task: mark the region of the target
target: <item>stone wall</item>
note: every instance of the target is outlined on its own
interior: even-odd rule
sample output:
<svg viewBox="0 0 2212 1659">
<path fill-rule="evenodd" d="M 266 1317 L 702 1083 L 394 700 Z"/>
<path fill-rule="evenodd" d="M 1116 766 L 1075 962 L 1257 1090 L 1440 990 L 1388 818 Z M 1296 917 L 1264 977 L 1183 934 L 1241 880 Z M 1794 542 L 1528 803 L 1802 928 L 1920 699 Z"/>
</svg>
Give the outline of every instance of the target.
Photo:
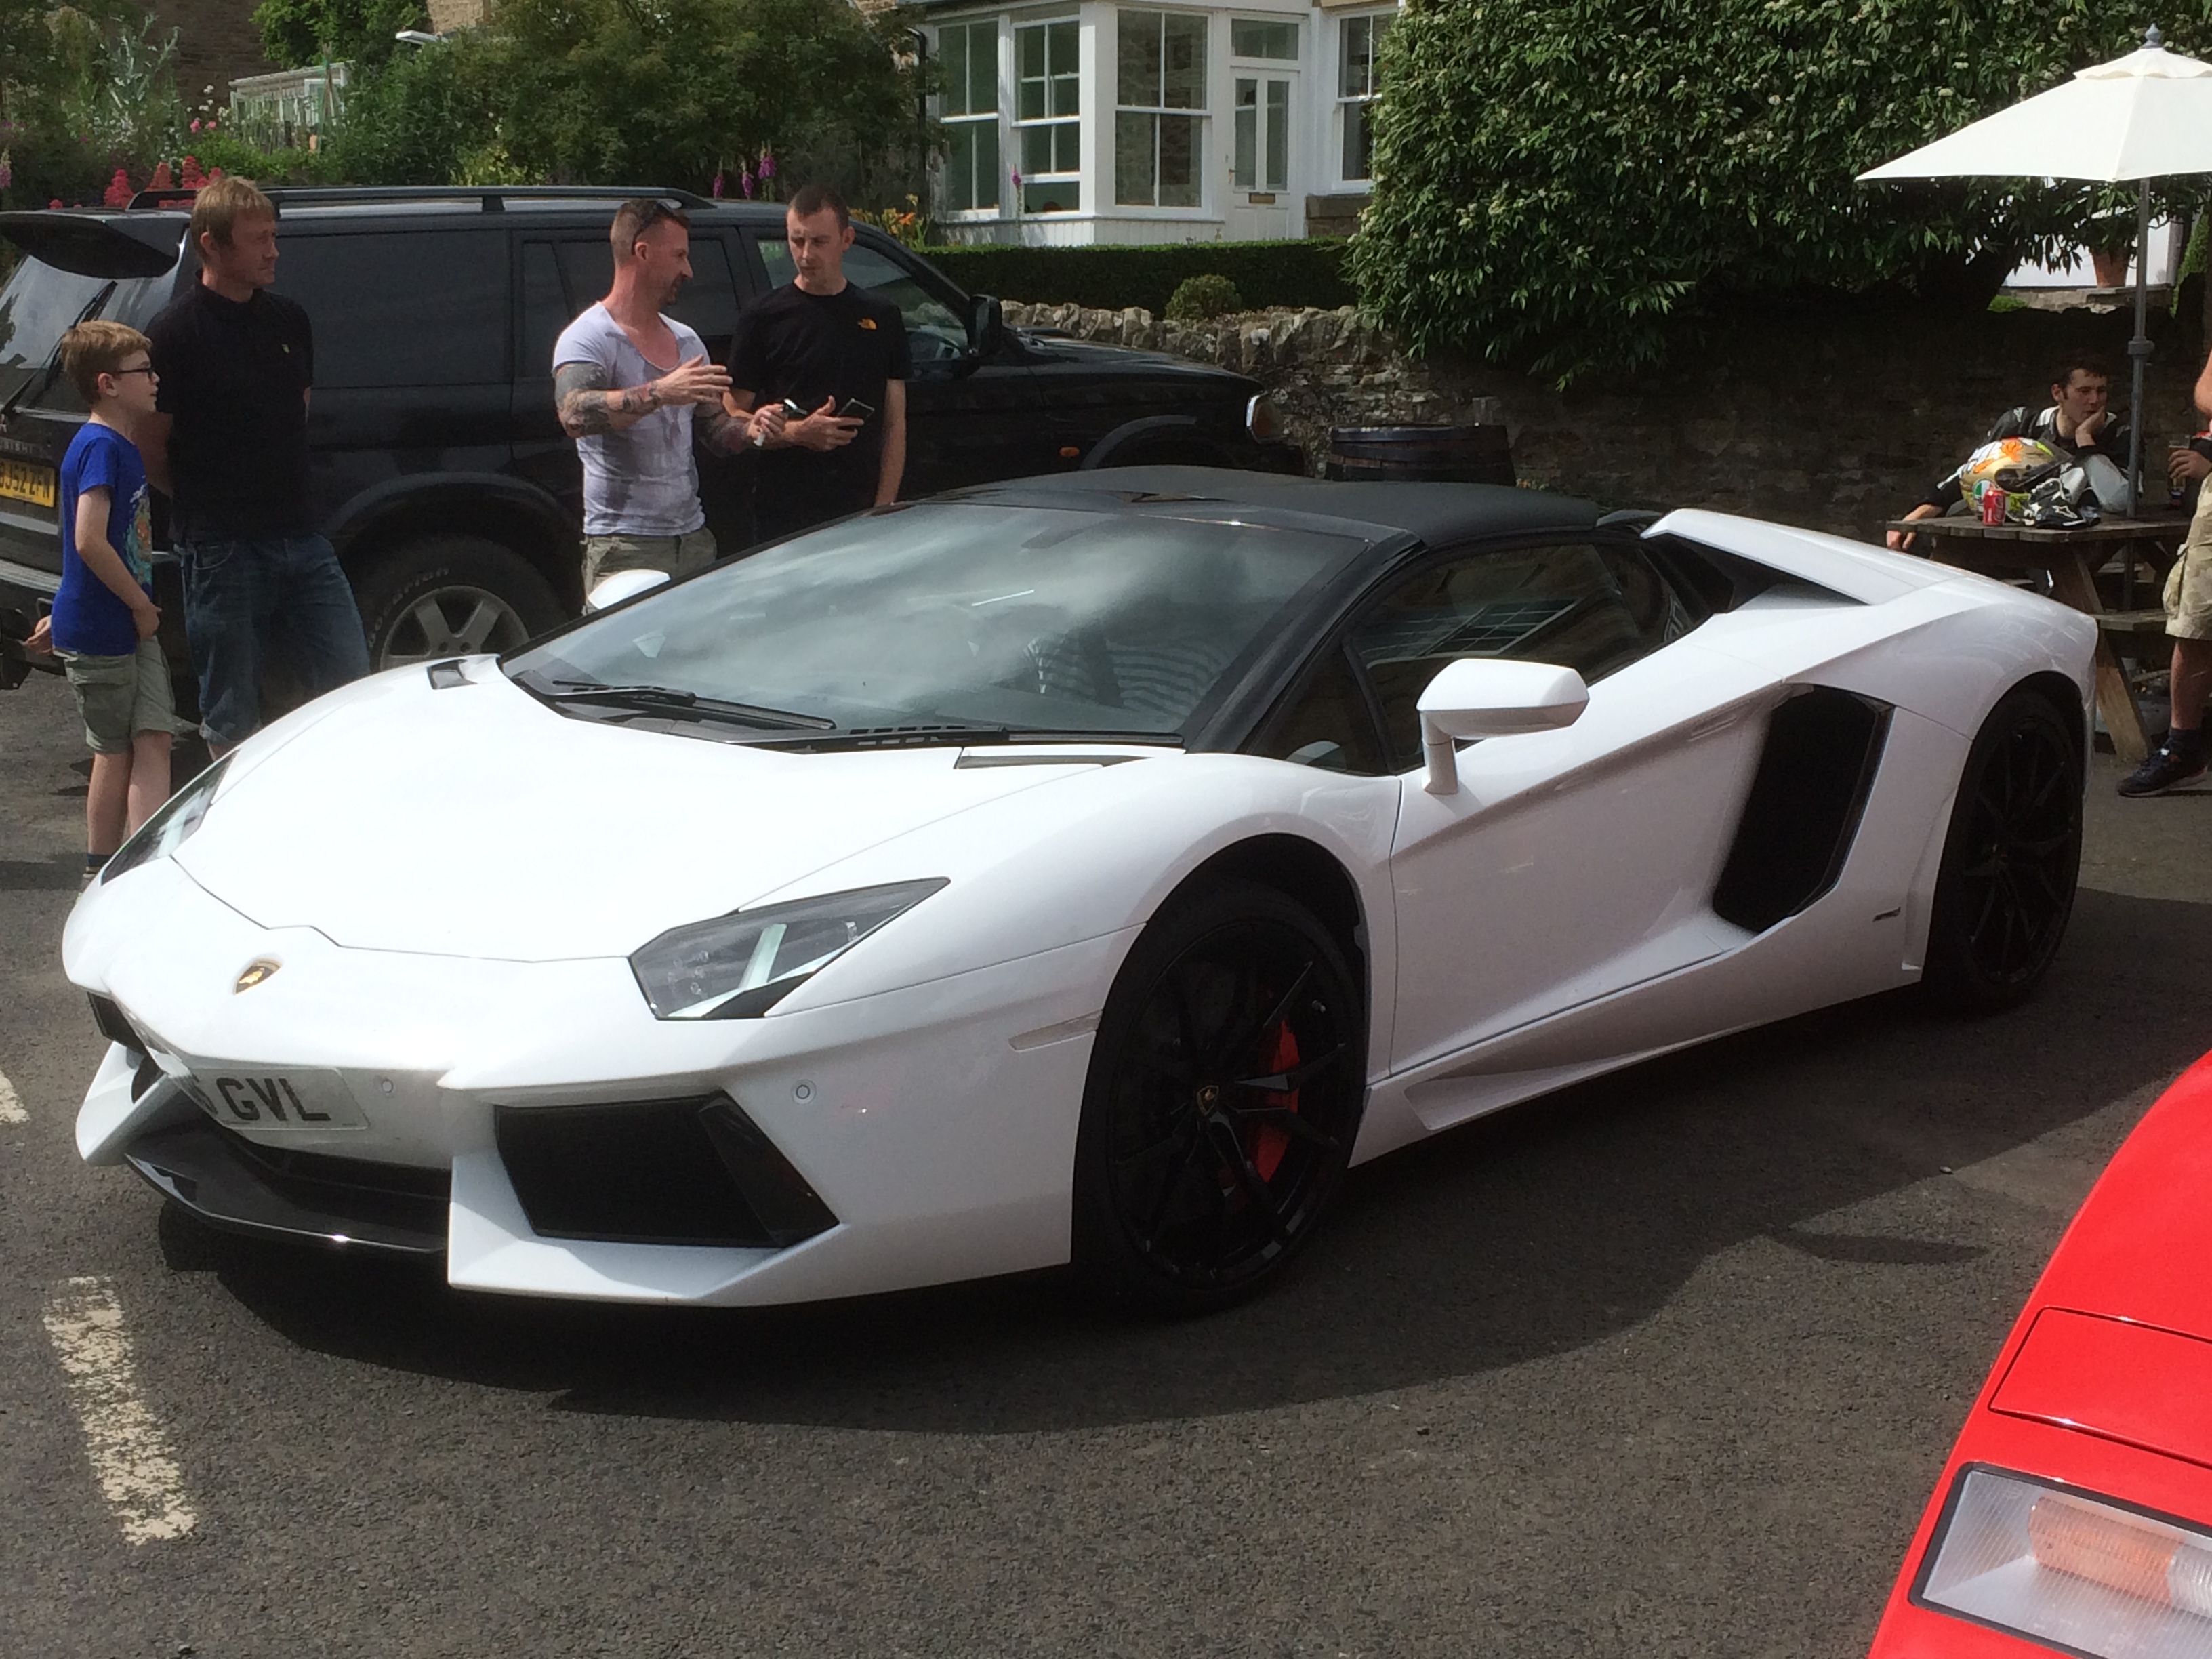
<svg viewBox="0 0 2212 1659">
<path fill-rule="evenodd" d="M 1591 497 L 1610 507 L 1702 506 L 1868 538 L 1966 455 L 1997 413 L 2014 404 L 2044 402 L 2054 359 L 2071 347 L 2103 351 L 2115 368 L 2115 404 L 2126 401 L 2128 316 L 2118 312 L 1938 313 L 1930 309 L 1833 308 L 1749 313 L 1678 352 L 1663 373 L 1583 383 L 1565 392 L 1527 377 L 1449 360 L 1411 361 L 1378 325 L 1356 311 L 1270 311 L 1193 325 L 1156 319 L 1149 313 L 1009 304 L 1008 320 L 1189 356 L 1249 374 L 1279 392 L 1310 461 L 1325 452 L 1329 425 L 1504 420 L 1523 483 Z M 2160 320 L 2146 396 L 2149 463 L 2162 469 L 2165 441 L 2185 430 L 2202 349 Z"/>
</svg>

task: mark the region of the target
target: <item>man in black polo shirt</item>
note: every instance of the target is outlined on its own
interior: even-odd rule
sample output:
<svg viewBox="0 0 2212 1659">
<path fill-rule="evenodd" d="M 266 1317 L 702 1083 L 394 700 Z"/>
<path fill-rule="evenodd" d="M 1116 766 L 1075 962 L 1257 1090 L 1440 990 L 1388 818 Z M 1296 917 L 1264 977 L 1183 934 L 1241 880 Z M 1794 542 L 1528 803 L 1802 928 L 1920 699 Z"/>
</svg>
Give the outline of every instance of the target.
<svg viewBox="0 0 2212 1659">
<path fill-rule="evenodd" d="M 909 354 L 902 318 L 896 306 L 847 281 L 842 258 L 854 240 L 848 210 L 835 191 L 810 184 L 787 205 L 787 232 L 795 280 L 746 308 L 737 326 L 729 363 L 732 387 L 726 404 L 734 416 L 769 404 L 755 480 L 756 532 L 760 540 L 774 539 L 834 518 L 896 500 L 904 468 Z M 775 411 L 787 398 L 806 413 L 780 420 Z"/>
<path fill-rule="evenodd" d="M 248 180 L 222 177 L 200 190 L 188 231 L 200 261 L 199 282 L 157 315 L 148 332 L 158 380 L 157 414 L 141 443 L 150 479 L 173 498 L 175 536 L 185 574 L 186 633 L 198 675 L 203 731 L 215 753 L 227 752 L 260 726 L 263 669 L 273 655 L 287 663 L 309 696 L 367 673 L 368 664 L 359 612 L 330 543 L 317 533 L 308 494 L 307 406 L 313 379 L 313 338 L 307 316 L 296 303 L 270 292 L 277 258 L 275 206 Z"/>
</svg>

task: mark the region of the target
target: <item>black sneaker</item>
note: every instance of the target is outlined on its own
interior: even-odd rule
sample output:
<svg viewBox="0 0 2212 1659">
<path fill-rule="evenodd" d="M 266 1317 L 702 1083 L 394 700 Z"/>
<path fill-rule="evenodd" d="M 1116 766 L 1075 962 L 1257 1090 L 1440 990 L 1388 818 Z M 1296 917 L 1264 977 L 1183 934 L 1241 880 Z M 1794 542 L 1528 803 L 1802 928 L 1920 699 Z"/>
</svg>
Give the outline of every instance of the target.
<svg viewBox="0 0 2212 1659">
<path fill-rule="evenodd" d="M 2192 750 L 2186 753 L 2178 751 L 2170 743 L 2156 750 L 2118 785 L 2118 793 L 2124 797 L 2138 798 L 2162 794 L 2204 777 L 2207 769 L 2201 753 Z"/>
</svg>

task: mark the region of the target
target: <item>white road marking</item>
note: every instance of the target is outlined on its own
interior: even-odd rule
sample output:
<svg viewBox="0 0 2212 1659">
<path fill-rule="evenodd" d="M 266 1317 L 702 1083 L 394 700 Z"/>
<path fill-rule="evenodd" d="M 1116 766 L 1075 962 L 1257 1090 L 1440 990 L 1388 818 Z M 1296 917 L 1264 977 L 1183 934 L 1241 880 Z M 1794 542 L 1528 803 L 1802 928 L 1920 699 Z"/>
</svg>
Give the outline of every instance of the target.
<svg viewBox="0 0 2212 1659">
<path fill-rule="evenodd" d="M 0 1074 L 0 1124 L 21 1124 L 28 1121 L 28 1115 L 20 1097 L 4 1074 Z"/>
<path fill-rule="evenodd" d="M 184 1496 L 181 1474 L 160 1424 L 137 1389 L 129 1339 L 123 1328 L 121 1308 L 109 1283 L 96 1276 L 66 1279 L 48 1301 L 43 1322 L 70 1381 L 71 1399 L 83 1430 L 90 1460 L 104 1494 L 118 1516 L 126 1541 L 135 1544 L 180 1538 L 192 1530 L 198 1520 Z"/>
</svg>

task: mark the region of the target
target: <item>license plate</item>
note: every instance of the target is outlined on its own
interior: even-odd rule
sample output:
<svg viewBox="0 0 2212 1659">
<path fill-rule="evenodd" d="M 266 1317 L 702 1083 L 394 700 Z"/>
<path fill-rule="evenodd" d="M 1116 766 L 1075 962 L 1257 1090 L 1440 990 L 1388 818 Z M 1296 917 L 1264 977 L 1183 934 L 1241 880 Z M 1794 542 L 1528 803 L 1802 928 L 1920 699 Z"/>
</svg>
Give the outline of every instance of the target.
<svg viewBox="0 0 2212 1659">
<path fill-rule="evenodd" d="M 251 1132 L 365 1129 L 368 1121 L 340 1074 L 331 1070 L 289 1069 L 283 1071 L 199 1072 L 194 1079 L 202 1104 L 218 1121 Z"/>
<path fill-rule="evenodd" d="M 44 507 L 54 507 L 58 499 L 57 475 L 53 468 L 40 464 L 0 459 L 0 496 L 26 501 Z"/>
</svg>

